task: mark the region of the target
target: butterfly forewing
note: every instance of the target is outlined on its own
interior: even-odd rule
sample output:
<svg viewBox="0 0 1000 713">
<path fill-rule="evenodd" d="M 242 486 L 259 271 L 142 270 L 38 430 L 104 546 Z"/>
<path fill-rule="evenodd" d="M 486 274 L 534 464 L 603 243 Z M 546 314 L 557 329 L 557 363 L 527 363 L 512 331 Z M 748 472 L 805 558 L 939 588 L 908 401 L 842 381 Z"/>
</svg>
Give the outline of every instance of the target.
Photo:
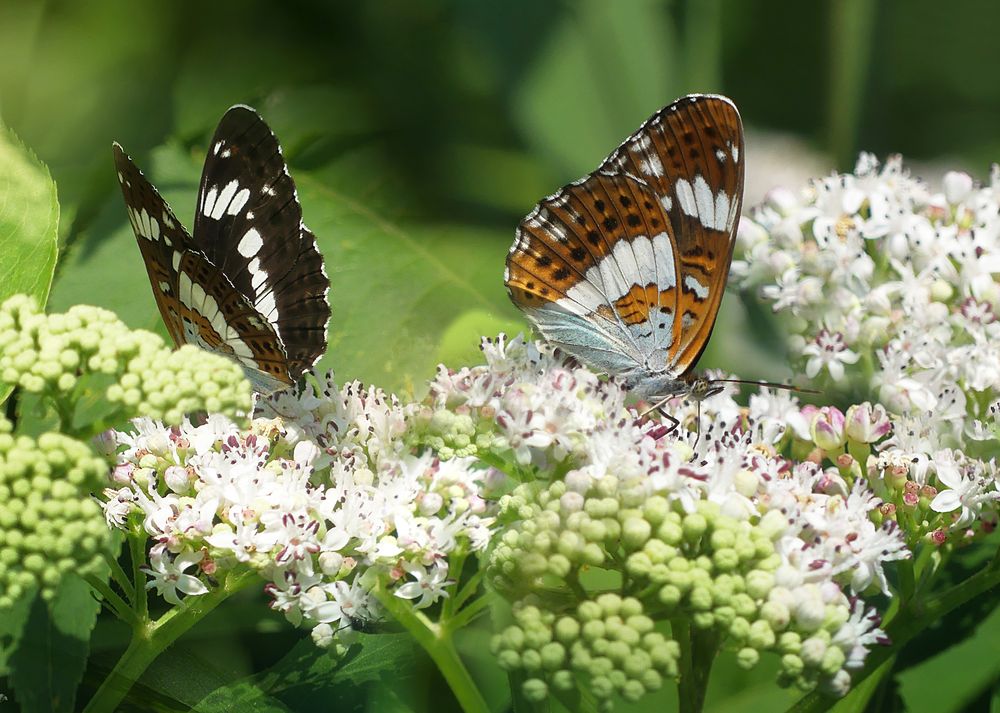
<svg viewBox="0 0 1000 713">
<path fill-rule="evenodd" d="M 313 234 L 303 225 L 300 203 L 276 137 L 260 116 L 248 106 L 234 106 L 225 114 L 216 131 L 206 158 L 196 210 L 194 240 L 235 286 L 275 328 L 286 350 L 293 378 L 312 365 L 325 350 L 327 326 L 330 316 L 328 297 L 329 283 Z"/>
<path fill-rule="evenodd" d="M 289 371 L 297 375 L 312 367 L 325 350 L 327 329 L 330 318 L 330 309 L 327 298 L 330 282 L 325 272 L 323 259 L 316 245 L 315 235 L 303 226 L 299 247 L 299 253 L 294 268 L 272 282 L 272 292 L 275 296 L 278 312 L 273 318 L 273 324 L 281 335 L 288 358 Z"/>
<path fill-rule="evenodd" d="M 728 273 L 736 222 L 741 203 L 743 175 L 741 122 L 733 104 L 723 97 L 699 96 L 683 98 L 652 116 L 591 174 L 544 199 L 521 223 L 507 261 L 506 283 L 513 301 L 525 311 L 551 342 L 607 373 L 624 375 L 633 386 L 656 377 L 679 378 L 691 369 L 708 340 Z"/>
<path fill-rule="evenodd" d="M 658 196 L 668 215 L 673 229 L 680 285 L 678 309 L 680 333 L 674 347 L 672 364 L 680 375 L 690 370 L 707 344 L 722 297 L 735 244 L 735 233 L 741 209 L 745 166 L 742 122 L 734 105 L 727 98 L 715 96 L 691 96 L 677 101 L 653 115 L 602 164 L 601 170 L 625 172 L 643 179 Z"/>
</svg>

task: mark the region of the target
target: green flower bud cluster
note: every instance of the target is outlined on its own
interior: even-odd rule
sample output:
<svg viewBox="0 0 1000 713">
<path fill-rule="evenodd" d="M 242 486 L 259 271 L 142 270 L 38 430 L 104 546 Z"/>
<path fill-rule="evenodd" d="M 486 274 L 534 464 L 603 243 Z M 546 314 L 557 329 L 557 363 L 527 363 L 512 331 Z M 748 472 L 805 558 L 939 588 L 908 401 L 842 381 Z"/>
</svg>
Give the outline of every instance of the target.
<svg viewBox="0 0 1000 713">
<path fill-rule="evenodd" d="M 86 444 L 58 433 L 46 433 L 35 439 L 24 435 L 14 436 L 9 421 L 0 418 L 0 612 L 35 589 L 48 601 L 53 597 L 62 578 L 68 573 L 86 574 L 95 573 L 102 565 L 104 552 L 109 549 L 111 534 L 105 523 L 101 507 L 87 494 L 98 488 L 107 470 L 107 465 Z"/>
<path fill-rule="evenodd" d="M 177 424 L 185 413 L 204 410 L 232 415 L 248 412 L 251 406 L 250 388 L 238 363 L 188 345 L 172 353 L 157 335 L 141 330 L 131 330 L 110 312 L 93 306 L 75 306 L 65 313 L 48 315 L 41 312 L 32 298 L 17 294 L 0 305 L 0 381 L 60 401 L 60 412 L 72 413 L 72 403 L 79 380 L 89 374 L 105 374 L 119 380 L 107 389 L 106 399 L 124 409 L 126 417 L 145 416 Z"/>
<path fill-rule="evenodd" d="M 521 603 L 514 607 L 515 623 L 493 637 L 491 648 L 503 669 L 523 673 L 522 694 L 531 702 L 541 702 L 550 694 L 569 693 L 577 687 L 579 680 L 587 680 L 601 710 L 611 710 L 615 695 L 634 703 L 647 693 L 660 689 L 665 679 L 677 676 L 680 651 L 677 644 L 655 629 L 655 621 L 645 614 L 643 605 L 638 599 L 606 593 L 581 603 L 572 613 L 560 616 L 532 605 Z"/>
<path fill-rule="evenodd" d="M 198 411 L 206 411 L 234 417 L 249 413 L 251 406 L 251 391 L 242 369 L 236 362 L 191 345 L 185 345 L 176 350 L 169 350 L 161 344 L 158 348 L 142 350 L 129 361 L 117 384 L 112 385 L 107 391 L 108 401 L 119 404 L 130 412 L 168 423 L 178 424 L 186 414 Z M 143 333 L 151 338 L 155 335 Z"/>
<path fill-rule="evenodd" d="M 475 411 L 466 410 L 458 412 L 442 408 L 435 410 L 426 407 L 417 413 L 410 434 L 413 441 L 412 445 L 426 445 L 433 449 L 442 460 L 448 460 L 452 458 L 471 457 L 491 451 L 498 452 L 505 449 L 504 439 L 496 431 L 496 425 L 492 418 L 483 418 Z"/>
<path fill-rule="evenodd" d="M 722 513 L 718 503 L 698 499 L 690 511 L 660 495 L 649 495 L 640 482 L 625 483 L 610 475 L 597 479 L 584 495 L 568 488 L 565 481 L 524 483 L 502 498 L 499 521 L 507 525 L 491 555 L 487 574 L 494 588 L 522 607 L 528 601 L 551 612 L 566 611 L 566 603 L 557 601 L 552 592 L 576 592 L 575 613 L 557 619 L 564 631 L 575 626 L 583 632 L 598 630 L 597 624 L 587 624 L 610 606 L 607 600 L 586 590 L 589 575 L 598 569 L 604 577 L 614 573 L 616 590 L 631 595 L 629 606 L 651 624 L 683 617 L 694 629 L 716 633 L 727 647 L 737 649 L 739 663 L 750 668 L 768 651 L 784 656 L 779 681 L 808 689 L 829 681 L 843 667 L 845 656 L 841 648 L 825 644 L 850 615 L 846 597 L 841 604 L 824 604 L 818 594 L 813 599 L 820 602 L 808 622 L 796 616 L 796 593 L 776 586 L 775 575 L 783 561 L 773 543 L 788 529 L 785 517 L 775 510 L 755 520 L 737 520 Z M 595 695 L 613 691 L 629 701 L 640 694 L 633 677 L 617 675 L 610 687 L 595 673 L 590 680 Z M 495 644 L 505 653 L 507 666 L 520 668 L 533 678 L 541 670 L 510 641 Z M 633 646 L 650 657 L 657 657 L 640 636 Z M 803 656 L 802 646 L 808 640 L 813 652 L 823 649 L 822 655 Z M 555 614 L 538 615 L 552 630 L 556 625 Z M 657 675 L 672 675 L 673 668 L 662 668 Z M 569 646 L 553 634 L 553 640 Z"/>
</svg>

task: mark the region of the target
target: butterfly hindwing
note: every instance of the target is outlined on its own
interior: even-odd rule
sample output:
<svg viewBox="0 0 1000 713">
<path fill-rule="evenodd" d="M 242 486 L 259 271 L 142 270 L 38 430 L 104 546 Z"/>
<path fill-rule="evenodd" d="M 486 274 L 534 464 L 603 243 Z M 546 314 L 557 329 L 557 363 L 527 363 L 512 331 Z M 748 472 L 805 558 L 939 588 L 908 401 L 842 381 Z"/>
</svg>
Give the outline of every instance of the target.
<svg viewBox="0 0 1000 713">
<path fill-rule="evenodd" d="M 184 252 L 193 249 L 193 241 L 185 229 L 176 218 L 168 205 L 119 144 L 115 143 L 113 149 L 117 175 L 126 205 L 129 219 L 137 240 L 150 281 L 155 300 L 167 330 L 176 345 L 184 344 L 183 329 L 178 317 L 178 281 L 177 266 Z"/>
<path fill-rule="evenodd" d="M 256 387 L 270 391 L 291 382 L 283 367 L 286 358 L 274 328 L 264 320 L 247 300 L 196 246 L 164 200 L 120 146 L 115 143 L 114 152 L 120 183 L 132 226 L 146 266 L 155 300 L 168 331 L 176 345 L 192 344 L 233 358 L 243 366 Z"/>
<path fill-rule="evenodd" d="M 565 188 L 542 202 L 520 225 L 516 242 L 508 259 L 508 287 L 515 302 L 535 318 L 558 325 L 566 312 L 591 323 L 596 334 L 570 333 L 565 337 L 592 340 L 595 336 L 603 339 L 616 358 L 637 370 L 658 351 L 667 348 L 672 337 L 665 323 L 675 307 L 672 289 L 674 268 L 670 240 L 659 236 L 669 229 L 664 213 L 658 209 L 646 187 L 628 176 L 598 173 Z M 575 351 L 573 342 L 558 340 L 543 328 L 543 334 L 586 361 L 587 357 Z M 646 324 L 653 320 L 665 328 L 650 330 Z M 616 367 L 597 362 L 610 371 Z"/>
<path fill-rule="evenodd" d="M 677 379 L 691 370 L 711 332 L 728 272 L 742 192 L 742 127 L 734 105 L 723 97 L 697 96 L 681 99 L 653 115 L 591 174 L 543 200 L 521 223 L 507 260 L 506 284 L 513 301 L 524 310 L 551 342 L 594 366 L 636 384 L 651 375 Z"/>
</svg>

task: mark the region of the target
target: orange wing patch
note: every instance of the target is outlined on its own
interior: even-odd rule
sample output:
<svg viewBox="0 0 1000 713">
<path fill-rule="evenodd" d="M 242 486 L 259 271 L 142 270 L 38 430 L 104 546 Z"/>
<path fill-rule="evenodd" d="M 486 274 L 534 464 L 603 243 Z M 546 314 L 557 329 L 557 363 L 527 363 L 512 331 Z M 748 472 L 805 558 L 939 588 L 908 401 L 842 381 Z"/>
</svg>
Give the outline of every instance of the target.
<svg viewBox="0 0 1000 713">
<path fill-rule="evenodd" d="M 552 261 L 542 252 L 536 251 L 522 257 L 521 261 L 509 263 L 506 282 L 512 299 L 518 306 L 531 308 L 538 307 L 547 302 L 554 302 L 564 296 L 566 291 L 571 288 L 573 281 L 569 281 L 570 273 L 563 267 L 552 268 Z M 534 269 L 529 269 L 523 265 L 525 260 L 529 260 Z"/>
<path fill-rule="evenodd" d="M 614 311 L 626 325 L 636 325 L 645 322 L 653 322 L 658 316 L 651 314 L 655 309 L 665 314 L 672 313 L 675 297 L 675 291 L 672 287 L 661 291 L 656 284 L 651 283 L 644 286 L 634 285 L 629 292 L 616 300 L 614 304 Z M 605 307 L 606 312 L 604 316 L 613 319 L 612 309 Z"/>
</svg>

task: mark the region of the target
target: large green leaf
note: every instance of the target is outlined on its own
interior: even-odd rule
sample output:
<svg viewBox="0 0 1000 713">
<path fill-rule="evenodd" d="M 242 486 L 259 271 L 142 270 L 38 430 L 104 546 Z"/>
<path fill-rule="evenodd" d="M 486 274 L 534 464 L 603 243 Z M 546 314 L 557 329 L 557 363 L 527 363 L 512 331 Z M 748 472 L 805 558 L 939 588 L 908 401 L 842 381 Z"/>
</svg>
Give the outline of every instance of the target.
<svg viewBox="0 0 1000 713">
<path fill-rule="evenodd" d="M 45 166 L 5 127 L 0 126 L 0 257 L 0 303 L 12 294 L 25 293 L 35 296 L 41 305 L 45 303 L 51 285 L 56 258 L 59 209 L 55 186 Z"/>
<path fill-rule="evenodd" d="M 898 675 L 900 692 L 908 710 L 916 713 L 924 711 L 950 711 L 973 710 L 969 707 L 976 698 L 995 688 L 1000 672 L 1000 611 L 995 611 L 985 619 L 981 621 L 974 634 L 956 645 L 941 651 L 935 656 Z M 942 686 L 941 681 L 947 681 L 948 685 Z"/>
<path fill-rule="evenodd" d="M 87 583 L 75 577 L 68 577 L 62 583 L 53 601 L 47 606 L 40 598 L 35 600 L 17 648 L 9 660 L 11 672 L 9 679 L 20 707 L 25 713 L 70 711 L 74 710 L 76 690 L 82 678 L 88 655 L 88 642 L 100 606 Z"/>
<path fill-rule="evenodd" d="M 361 646 L 351 651 L 346 661 L 335 659 L 307 638 L 302 640 L 276 665 L 263 674 L 219 688 L 193 708 L 200 713 L 211 713 L 234 710 L 273 713 L 314 710 L 362 711 L 367 709 L 366 698 L 375 693 L 383 702 L 374 710 L 413 711 L 412 706 L 402 703 L 401 688 L 413 685 L 414 661 L 420 659 L 412 641 L 405 635 L 386 635 L 364 636 Z M 317 708 L 316 701 L 323 701 L 323 705 Z"/>
<path fill-rule="evenodd" d="M 17 651 L 33 606 L 36 592 L 32 591 L 17 599 L 10 608 L 0 613 L 0 680 L 9 673 L 9 660 L 13 653 Z"/>
<path fill-rule="evenodd" d="M 61 201 L 61 239 L 71 238 L 76 225 L 88 222 L 94 203 L 113 184 L 113 175 L 102 173 L 104 152 L 114 138 L 147 146 L 160 140 L 168 127 L 169 103 L 161 84 L 174 74 L 173 66 L 181 55 L 171 45 L 182 24 L 174 22 L 171 5 L 111 0 L 54 7 L 50 2 L 0 2 L 0 95 L 4 120 L 45 162 L 59 184 Z M 158 29 L 151 33 L 133 31 L 142 27 Z"/>
<path fill-rule="evenodd" d="M 319 366 L 336 370 L 340 380 L 358 378 L 390 389 L 413 388 L 419 392 L 421 382 L 432 375 L 440 355 L 455 356 L 463 339 L 473 351 L 479 340 L 478 329 L 490 329 L 493 323 L 512 330 L 522 323 L 504 293 L 502 275 L 509 236 L 505 233 L 449 227 L 403 227 L 333 184 L 336 173 L 300 171 L 293 168 L 307 224 L 317 234 L 331 280 L 332 319 L 329 351 Z M 129 325 L 163 331 L 134 237 L 127 223 L 121 198 L 116 191 L 91 227 L 75 245 L 54 287 L 52 302 L 56 310 L 82 301 L 115 310 Z M 193 154 L 173 144 L 155 150 L 151 159 L 139 162 L 185 223 L 194 202 L 203 154 Z M 448 348 L 442 352 L 441 343 L 447 334 Z M 471 311 L 477 319 L 462 318 Z"/>
</svg>

